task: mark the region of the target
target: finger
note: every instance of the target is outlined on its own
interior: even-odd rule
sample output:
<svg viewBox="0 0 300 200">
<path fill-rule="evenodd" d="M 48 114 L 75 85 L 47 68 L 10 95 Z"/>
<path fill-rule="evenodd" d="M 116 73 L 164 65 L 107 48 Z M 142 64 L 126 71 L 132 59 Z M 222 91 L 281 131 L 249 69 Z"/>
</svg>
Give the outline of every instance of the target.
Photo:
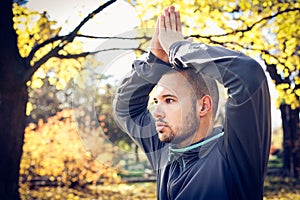
<svg viewBox="0 0 300 200">
<path fill-rule="evenodd" d="M 158 29 L 159 27 L 159 25 L 160 15 L 157 19 L 155 28 Z"/>
<path fill-rule="evenodd" d="M 187 41 L 191 43 L 193 42 L 193 38 L 191 37 L 190 37 L 186 39 L 188 40 Z"/>
<path fill-rule="evenodd" d="M 159 20 L 159 29 L 161 30 L 165 30 L 166 29 L 165 26 L 165 16 L 164 15 L 160 15 Z"/>
<path fill-rule="evenodd" d="M 164 15 L 165 21 L 164 19 L 165 25 L 166 30 L 171 30 L 170 18 L 170 14 L 168 10 L 169 9 L 165 9 L 164 11 Z"/>
<path fill-rule="evenodd" d="M 159 27 L 160 19 L 160 15 L 157 19 L 155 28 L 154 35 L 158 35 L 160 26 Z"/>
<path fill-rule="evenodd" d="M 155 28 L 153 36 L 151 41 L 151 45 L 152 47 L 156 46 L 156 42 L 158 41 L 159 29 L 159 16 L 157 19 Z"/>
<path fill-rule="evenodd" d="M 170 6 L 169 8 L 170 22 L 171 29 L 174 31 L 176 31 L 177 27 L 176 29 L 176 19 L 175 8 L 174 6 Z"/>
<path fill-rule="evenodd" d="M 176 20 L 176 31 L 182 33 L 182 28 L 181 24 L 180 13 L 179 12 L 175 12 Z"/>
</svg>

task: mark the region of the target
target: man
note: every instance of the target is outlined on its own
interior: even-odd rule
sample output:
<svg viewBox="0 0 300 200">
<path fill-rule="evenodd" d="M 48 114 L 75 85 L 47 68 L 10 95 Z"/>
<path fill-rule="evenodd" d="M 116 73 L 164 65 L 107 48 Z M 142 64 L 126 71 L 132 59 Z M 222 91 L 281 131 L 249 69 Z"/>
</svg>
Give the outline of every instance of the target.
<svg viewBox="0 0 300 200">
<path fill-rule="evenodd" d="M 180 16 L 172 6 L 164 10 L 163 14 L 158 19 L 149 54 L 145 58 L 134 61 L 132 72 L 123 80 L 114 100 L 114 110 L 117 121 L 144 150 L 157 176 L 157 197 L 162 200 L 169 199 L 205 199 L 209 200 L 220 199 L 245 199 L 254 200 L 263 198 L 263 185 L 269 153 L 271 128 L 270 121 L 270 100 L 267 80 L 261 67 L 257 62 L 241 53 L 217 47 L 185 41 L 181 33 Z M 228 90 L 228 101 L 225 108 L 226 114 L 223 128 L 217 127 L 213 124 L 217 109 L 218 95 L 214 80 L 220 81 Z M 149 94 L 155 86 L 153 111 L 149 111 L 148 106 Z"/>
</svg>

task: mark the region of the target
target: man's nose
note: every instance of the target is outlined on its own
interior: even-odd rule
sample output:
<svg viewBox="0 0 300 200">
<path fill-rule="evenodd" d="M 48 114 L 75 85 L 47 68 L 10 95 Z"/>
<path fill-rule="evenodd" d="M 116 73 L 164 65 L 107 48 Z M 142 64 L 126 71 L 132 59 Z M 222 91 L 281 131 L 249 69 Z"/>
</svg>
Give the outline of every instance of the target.
<svg viewBox="0 0 300 200">
<path fill-rule="evenodd" d="M 153 109 L 152 114 L 155 119 L 161 119 L 165 117 L 165 113 L 161 105 L 157 104 L 156 104 Z"/>
</svg>

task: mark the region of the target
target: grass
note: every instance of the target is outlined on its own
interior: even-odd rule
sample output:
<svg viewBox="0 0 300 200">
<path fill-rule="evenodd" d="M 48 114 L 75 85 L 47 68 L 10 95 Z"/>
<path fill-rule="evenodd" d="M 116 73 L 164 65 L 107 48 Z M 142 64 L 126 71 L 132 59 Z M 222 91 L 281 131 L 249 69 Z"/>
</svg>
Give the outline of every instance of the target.
<svg viewBox="0 0 300 200">
<path fill-rule="evenodd" d="M 20 190 L 22 199 L 25 200 L 62 200 L 60 199 L 69 200 L 129 200 L 156 200 L 156 190 L 155 183 L 143 183 L 141 184 L 116 184 L 106 185 L 90 186 L 84 189 L 72 189 L 64 187 L 38 187 L 33 190 L 28 190 L 30 189 L 24 187 Z"/>
<path fill-rule="evenodd" d="M 84 189 L 72 189 L 64 187 L 38 187 L 33 190 L 29 190 L 29 188 L 25 186 L 20 190 L 23 200 L 44 200 L 55 199 L 59 200 L 63 199 L 70 200 L 74 200 L 78 199 L 83 200 L 116 200 L 120 199 L 125 200 L 156 200 L 156 188 L 155 183 L 139 183 L 137 184 L 118 184 L 104 185 L 90 186 Z M 266 176 L 265 187 L 264 200 L 293 200 L 300 199 L 300 181 L 295 179 L 290 178 L 286 178 L 275 176 Z"/>
<path fill-rule="evenodd" d="M 293 200 L 300 199 L 300 181 L 292 178 L 275 176 L 267 176 L 266 178 L 264 187 L 265 191 L 264 200 Z"/>
</svg>

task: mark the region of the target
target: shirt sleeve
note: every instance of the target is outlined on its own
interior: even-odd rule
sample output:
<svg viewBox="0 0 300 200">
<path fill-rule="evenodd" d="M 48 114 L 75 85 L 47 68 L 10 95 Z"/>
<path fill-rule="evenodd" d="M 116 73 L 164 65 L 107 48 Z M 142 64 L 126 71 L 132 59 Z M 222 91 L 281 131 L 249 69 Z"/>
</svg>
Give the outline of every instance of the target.
<svg viewBox="0 0 300 200">
<path fill-rule="evenodd" d="M 159 164 L 158 161 L 163 152 L 166 153 L 167 149 L 164 143 L 160 142 L 155 127 L 155 121 L 148 109 L 149 94 L 164 73 L 171 69 L 169 64 L 164 62 L 156 57 L 150 52 L 146 57 L 135 60 L 133 63 L 131 72 L 125 76 L 117 90 L 113 103 L 113 108 L 115 120 L 122 129 L 129 134 L 129 135 L 145 152 L 154 170 L 157 169 Z"/>
<path fill-rule="evenodd" d="M 181 41 L 173 44 L 170 49 L 169 54 L 170 63 L 175 67 L 193 67 L 199 72 L 207 75 L 223 84 L 228 90 L 228 99 L 225 109 L 224 138 L 224 142 L 223 146 L 231 171 L 237 192 L 244 191 L 239 195 L 247 199 L 259 199 L 262 195 L 264 176 L 266 172 L 269 153 L 271 129 L 270 96 L 266 76 L 261 66 L 253 59 L 239 52 L 229 50 L 222 47 L 212 46 L 196 43 L 190 43 L 186 41 Z"/>
</svg>

